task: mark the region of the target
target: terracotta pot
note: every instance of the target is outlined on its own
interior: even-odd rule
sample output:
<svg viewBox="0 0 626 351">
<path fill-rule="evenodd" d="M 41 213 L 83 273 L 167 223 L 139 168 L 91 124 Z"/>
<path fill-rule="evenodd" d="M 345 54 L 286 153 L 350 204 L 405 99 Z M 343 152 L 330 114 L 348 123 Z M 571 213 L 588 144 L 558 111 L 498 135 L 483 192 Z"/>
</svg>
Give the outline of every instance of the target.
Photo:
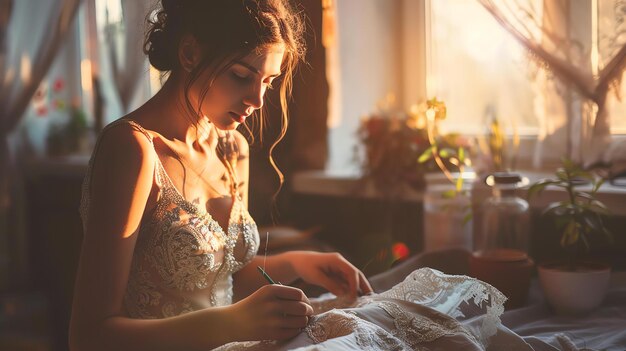
<svg viewBox="0 0 626 351">
<path fill-rule="evenodd" d="M 538 266 L 539 278 L 545 297 L 557 314 L 566 315 L 578 315 L 587 314 L 600 305 L 606 294 L 608 288 L 610 275 L 610 266 L 604 263 L 590 262 L 582 262 L 576 264 L 575 271 L 568 270 L 567 264 L 560 262 L 554 262 L 550 263 L 542 264 Z"/>
<path fill-rule="evenodd" d="M 532 272 L 534 267 L 534 262 L 529 258 L 525 252 L 517 250 L 504 249 L 491 249 L 487 251 L 477 251 L 472 254 L 469 261 L 470 275 L 492 285 L 502 292 L 508 299 L 505 305 L 506 308 L 517 308 L 523 306 L 526 302 L 528 294 Z"/>
</svg>

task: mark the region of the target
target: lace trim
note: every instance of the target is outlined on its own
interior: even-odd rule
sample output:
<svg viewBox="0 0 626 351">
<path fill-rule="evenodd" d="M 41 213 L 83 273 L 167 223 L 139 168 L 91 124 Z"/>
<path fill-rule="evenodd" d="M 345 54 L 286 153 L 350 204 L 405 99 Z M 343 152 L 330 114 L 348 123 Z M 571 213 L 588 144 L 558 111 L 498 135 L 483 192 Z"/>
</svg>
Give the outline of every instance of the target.
<svg viewBox="0 0 626 351">
<path fill-rule="evenodd" d="M 415 349 L 419 348 L 419 344 L 430 342 L 447 335 L 463 334 L 469 339 L 476 343 L 478 343 L 474 336 L 467 330 L 456 320 L 448 316 L 442 314 L 434 313 L 428 316 L 411 314 L 402 309 L 398 304 L 387 301 L 382 301 L 376 303 L 394 319 L 394 326 L 393 335 L 402 340 L 412 348 Z"/>
<path fill-rule="evenodd" d="M 497 327 L 500 323 L 500 317 L 504 310 L 504 304 L 507 300 L 506 296 L 494 287 L 484 282 L 470 277 L 446 275 L 436 270 L 428 268 L 422 268 L 411 273 L 406 279 L 389 290 L 378 295 L 383 298 L 397 299 L 419 304 L 433 309 L 458 320 L 464 320 L 485 314 L 479 333 L 474 337 L 487 347 L 489 338 L 497 332 Z"/>
<path fill-rule="evenodd" d="M 308 336 L 316 345 L 327 340 L 354 334 L 357 344 L 361 350 L 402 350 L 406 349 L 405 343 L 379 326 L 367 321 L 361 319 L 350 311 L 333 310 L 318 316 L 314 316 L 312 321 L 305 329 Z"/>
</svg>

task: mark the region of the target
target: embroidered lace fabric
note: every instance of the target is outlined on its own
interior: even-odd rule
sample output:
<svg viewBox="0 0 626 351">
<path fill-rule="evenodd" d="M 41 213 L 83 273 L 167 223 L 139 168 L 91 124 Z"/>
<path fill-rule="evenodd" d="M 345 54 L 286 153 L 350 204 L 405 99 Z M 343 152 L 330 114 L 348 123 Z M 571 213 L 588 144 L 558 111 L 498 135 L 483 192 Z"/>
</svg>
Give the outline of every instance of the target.
<svg viewBox="0 0 626 351">
<path fill-rule="evenodd" d="M 148 319 L 174 316 L 212 306 L 232 304 L 232 274 L 240 269 L 254 257 L 259 245 L 259 237 L 256 225 L 240 199 L 233 199 L 228 226 L 225 232 L 215 219 L 206 211 L 185 200 L 172 183 L 157 155 L 155 169 L 155 180 L 160 192 L 155 208 L 142 219 L 133 257 L 127 289 L 124 299 L 124 307 L 130 317 Z M 98 149 L 97 143 L 83 183 L 80 212 L 85 230 L 89 212 L 90 177 L 93 161 Z M 134 121 L 121 119 L 106 127 L 103 133 L 109 128 L 120 123 L 127 123 L 143 133 L 152 142 L 152 136 Z"/>
<path fill-rule="evenodd" d="M 286 343 L 259 342 L 233 343 L 222 346 L 217 350 L 316 350 L 320 349 L 345 350 L 417 350 L 444 349 L 483 350 L 488 349 L 490 338 L 497 332 L 506 297 L 496 289 L 488 284 L 466 276 L 450 276 L 429 268 L 422 268 L 412 272 L 402 282 L 385 292 L 358 298 L 356 301 L 347 301 L 339 298 L 327 299 L 315 302 L 316 314 L 301 335 Z M 511 341 L 510 349 L 526 350 L 525 343 L 516 339 Z M 481 325 L 477 328 L 468 327 L 465 323 L 476 318 L 481 319 Z"/>
</svg>

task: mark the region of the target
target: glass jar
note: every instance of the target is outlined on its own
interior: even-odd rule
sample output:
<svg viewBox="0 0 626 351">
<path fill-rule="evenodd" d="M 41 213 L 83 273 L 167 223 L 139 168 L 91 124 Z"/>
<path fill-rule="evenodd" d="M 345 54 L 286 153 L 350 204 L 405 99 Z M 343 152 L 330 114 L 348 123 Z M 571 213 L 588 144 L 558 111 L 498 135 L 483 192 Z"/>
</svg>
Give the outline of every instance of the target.
<svg viewBox="0 0 626 351">
<path fill-rule="evenodd" d="M 474 233 L 474 251 L 481 251 L 485 253 L 499 249 L 509 249 L 527 254 L 529 247 L 529 223 L 530 219 L 528 202 L 516 195 L 516 190 L 525 184 L 520 174 L 510 173 L 495 173 L 486 180 L 488 185 L 492 187 L 492 196 L 486 199 L 481 206 L 481 221 L 480 232 Z"/>
<path fill-rule="evenodd" d="M 471 251 L 472 245 L 471 187 L 475 174 L 471 172 L 466 172 L 462 174 L 453 173 L 454 180 L 462 176 L 464 180 L 462 191 L 455 192 L 456 186 L 449 181 L 443 174 L 427 174 L 426 179 L 427 185 L 424 196 L 424 251 L 433 251 L 446 249 L 459 248 Z"/>
<path fill-rule="evenodd" d="M 489 283 L 497 288 L 509 298 L 505 306 L 512 308 L 523 306 L 527 298 L 531 275 L 534 264 L 528 255 L 529 241 L 529 223 L 530 219 L 528 202 L 516 195 L 516 190 L 525 185 L 528 181 L 516 173 L 495 173 L 486 179 L 486 184 L 492 187 L 492 196 L 484 200 L 480 207 L 480 218 L 475 219 L 480 222 L 479 230 L 474 232 L 473 241 L 474 250 L 470 258 L 470 275 Z"/>
</svg>

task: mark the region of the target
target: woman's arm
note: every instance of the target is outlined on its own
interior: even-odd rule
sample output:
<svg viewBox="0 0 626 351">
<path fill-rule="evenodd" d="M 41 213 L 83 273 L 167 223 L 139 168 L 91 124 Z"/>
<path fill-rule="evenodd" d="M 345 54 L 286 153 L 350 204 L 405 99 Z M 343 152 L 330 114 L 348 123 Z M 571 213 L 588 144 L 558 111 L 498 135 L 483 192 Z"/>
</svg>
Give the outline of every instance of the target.
<svg viewBox="0 0 626 351">
<path fill-rule="evenodd" d="M 297 335 L 306 324 L 313 311 L 303 293 L 299 289 L 283 286 L 266 286 L 245 299 L 233 305 L 206 309 L 170 318 L 155 320 L 133 319 L 126 317 L 122 307 L 134 249 L 142 216 L 148 204 L 154 203 L 153 181 L 156 156 L 150 143 L 145 136 L 128 125 L 121 125 L 108 130 L 102 138 L 92 171 L 90 190 L 90 206 L 75 288 L 72 315 L 70 326 L 70 346 L 73 351 L 124 350 L 142 351 L 177 350 L 207 350 L 232 341 L 271 339 L 286 339 Z"/>
<path fill-rule="evenodd" d="M 288 284 L 300 277 L 310 283 L 322 286 L 336 295 L 349 295 L 356 296 L 359 292 L 364 293 L 372 292 L 369 282 L 361 272 L 338 253 L 321 253 L 309 251 L 294 251 L 266 257 L 256 255 L 251 262 L 234 275 L 234 300 L 242 299 L 268 283 L 257 270 L 257 266 L 262 266 L 275 281 Z M 247 206 L 249 173 L 249 146 L 244 136 L 235 131 L 234 135 L 240 154 L 237 170 L 241 185 L 238 189 Z"/>
<path fill-rule="evenodd" d="M 355 297 L 360 294 L 368 294 L 374 291 L 362 272 L 355 267 L 339 253 L 323 253 L 311 251 L 291 251 L 271 256 L 265 257 L 258 255 L 247 265 L 235 274 L 235 298 L 245 297 L 259 287 L 267 283 L 256 267 L 265 265 L 265 271 L 271 276 L 274 281 L 289 284 L 299 277 L 309 283 L 323 287 L 337 296 L 346 296 Z"/>
</svg>

